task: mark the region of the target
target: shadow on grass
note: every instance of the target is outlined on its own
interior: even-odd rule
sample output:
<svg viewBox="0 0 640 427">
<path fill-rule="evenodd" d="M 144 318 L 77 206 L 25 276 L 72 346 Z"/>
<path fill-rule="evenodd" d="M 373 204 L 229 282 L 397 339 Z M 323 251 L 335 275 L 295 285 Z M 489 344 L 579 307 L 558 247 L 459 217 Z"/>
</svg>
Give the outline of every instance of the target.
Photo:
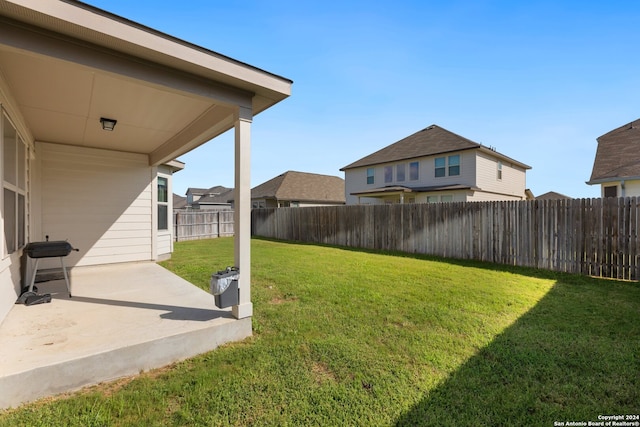
<svg viewBox="0 0 640 427">
<path fill-rule="evenodd" d="M 598 421 L 598 414 L 638 414 L 640 409 L 640 287 L 636 284 L 584 278 L 579 278 L 578 284 L 559 280 L 539 303 L 454 372 L 440 385 L 427 393 L 425 398 L 398 419 L 396 426 L 485 426 L 530 425 L 553 426 L 554 422 L 581 421 Z"/>
<path fill-rule="evenodd" d="M 453 372 L 436 388 L 424 391 L 424 398 L 399 417 L 396 426 L 553 426 L 555 422 L 579 422 L 598 421 L 598 415 L 640 414 L 640 284 L 602 279 L 525 267 L 520 267 L 469 260 L 448 259 L 424 255 L 340 247 L 313 243 L 289 242 L 259 238 L 276 242 L 329 247 L 341 250 L 411 258 L 510 273 L 555 281 L 554 286 L 536 305 Z"/>
</svg>

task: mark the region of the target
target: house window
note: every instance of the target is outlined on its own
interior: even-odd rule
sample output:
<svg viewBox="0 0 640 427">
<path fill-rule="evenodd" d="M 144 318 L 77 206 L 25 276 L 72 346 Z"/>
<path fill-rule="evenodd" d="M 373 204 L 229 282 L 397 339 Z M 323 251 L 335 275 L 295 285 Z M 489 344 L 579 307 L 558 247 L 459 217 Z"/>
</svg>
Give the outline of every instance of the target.
<svg viewBox="0 0 640 427">
<path fill-rule="evenodd" d="M 393 179 L 393 167 L 391 166 L 385 166 L 384 169 L 384 177 L 385 183 L 391 183 Z"/>
<path fill-rule="evenodd" d="M 497 178 L 498 180 L 502 180 L 502 163 L 503 162 L 499 161 L 497 163 Z"/>
<path fill-rule="evenodd" d="M 607 186 L 605 187 L 604 188 L 604 196 L 605 198 L 612 197 L 617 197 L 617 186 Z"/>
<path fill-rule="evenodd" d="M 440 199 L 441 202 L 452 202 L 453 200 L 453 196 L 451 195 L 442 195 Z"/>
<path fill-rule="evenodd" d="M 460 156 L 458 155 L 453 155 L 448 157 L 449 175 L 450 176 L 455 176 L 460 175 Z"/>
<path fill-rule="evenodd" d="M 373 168 L 367 168 L 367 184 L 374 184 L 374 177 L 375 169 Z"/>
<path fill-rule="evenodd" d="M 435 158 L 435 177 L 443 177 L 447 176 L 447 168 L 448 170 L 448 176 L 455 176 L 460 175 L 460 155 L 451 155 L 453 156 Z"/>
<path fill-rule="evenodd" d="M 398 164 L 396 167 L 396 171 L 397 181 L 400 182 L 404 182 L 405 180 L 405 164 Z"/>
<path fill-rule="evenodd" d="M 3 195 L 2 214 L 4 221 L 4 256 L 13 253 L 26 244 L 26 184 L 27 162 L 27 149 L 24 143 L 17 133 L 16 129 L 6 115 L 2 115 L 2 130 L 3 176 Z"/>
<path fill-rule="evenodd" d="M 435 158 L 435 177 L 444 177 L 446 174 L 446 158 L 444 157 L 437 157 L 439 158 Z"/>
<path fill-rule="evenodd" d="M 427 202 L 430 203 L 437 203 L 438 201 L 438 196 L 427 196 Z"/>
<path fill-rule="evenodd" d="M 158 211 L 158 230 L 168 230 L 168 179 L 164 177 L 157 177 L 157 185 L 158 189 L 157 193 Z"/>
<path fill-rule="evenodd" d="M 411 162 L 409 165 L 409 178 L 411 181 L 415 181 L 419 179 L 419 162 Z"/>
</svg>

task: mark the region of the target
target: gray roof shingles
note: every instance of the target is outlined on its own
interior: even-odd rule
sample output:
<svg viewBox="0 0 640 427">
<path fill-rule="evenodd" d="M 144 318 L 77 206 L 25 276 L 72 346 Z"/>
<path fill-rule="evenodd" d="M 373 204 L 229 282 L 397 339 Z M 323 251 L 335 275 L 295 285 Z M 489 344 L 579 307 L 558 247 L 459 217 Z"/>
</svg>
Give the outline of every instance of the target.
<svg viewBox="0 0 640 427">
<path fill-rule="evenodd" d="M 475 149 L 482 149 L 488 151 L 492 151 L 494 155 L 517 164 L 526 169 L 530 167 L 480 144 L 433 124 L 419 131 L 354 162 L 340 169 L 342 171 L 349 169 L 405 160 L 464 150 Z"/>
<path fill-rule="evenodd" d="M 400 140 L 342 168 L 342 170 L 402 160 L 437 154 L 447 152 L 481 147 L 480 144 L 474 142 L 440 127 L 436 125 L 432 125 Z"/>
<path fill-rule="evenodd" d="M 591 176 L 588 183 L 593 184 L 618 179 L 634 177 L 635 178 L 640 177 L 640 118 L 630 123 L 626 124 L 603 135 L 597 138 L 598 145 Z"/>
<path fill-rule="evenodd" d="M 288 171 L 251 189 L 251 195 L 252 199 L 270 198 L 280 200 L 336 203 L 345 203 L 345 187 L 343 178 L 333 176 L 293 171 Z"/>
</svg>

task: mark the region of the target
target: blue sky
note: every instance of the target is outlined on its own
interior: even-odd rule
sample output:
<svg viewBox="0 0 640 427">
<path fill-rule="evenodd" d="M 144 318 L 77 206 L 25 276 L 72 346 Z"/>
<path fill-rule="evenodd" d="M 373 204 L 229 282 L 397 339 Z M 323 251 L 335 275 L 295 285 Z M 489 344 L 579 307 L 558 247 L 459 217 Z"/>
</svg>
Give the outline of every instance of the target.
<svg viewBox="0 0 640 427">
<path fill-rule="evenodd" d="M 599 188 L 584 184 L 590 176 L 597 145 L 596 138 L 613 129 L 640 118 L 640 30 L 640 3 L 629 1 L 438 1 L 422 0 L 314 2 L 308 1 L 239 1 L 191 0 L 183 2 L 155 0 L 84 0 L 89 4 L 295 81 L 291 97 L 255 117 L 252 128 L 252 187 L 289 170 L 344 176 L 340 168 L 434 123 L 533 167 L 527 174 L 527 186 L 536 196 L 552 190 L 574 197 L 600 197 Z M 229 132 L 180 158 L 187 167 L 174 176 L 174 192 L 183 195 L 188 187 L 233 186 L 233 135 Z"/>
</svg>

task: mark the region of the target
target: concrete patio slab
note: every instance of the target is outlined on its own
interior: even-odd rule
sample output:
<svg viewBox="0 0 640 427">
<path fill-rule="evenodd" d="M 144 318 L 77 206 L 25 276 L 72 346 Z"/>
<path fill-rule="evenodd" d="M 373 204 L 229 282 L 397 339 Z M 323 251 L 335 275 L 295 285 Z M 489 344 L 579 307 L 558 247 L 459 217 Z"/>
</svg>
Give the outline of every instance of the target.
<svg viewBox="0 0 640 427">
<path fill-rule="evenodd" d="M 236 320 L 228 309 L 222 310 L 215 307 L 213 296 L 154 263 L 132 263 L 90 267 L 78 267 L 71 270 L 71 279 L 73 298 L 69 298 L 64 280 L 58 280 L 38 284 L 39 293 L 52 293 L 52 302 L 30 306 L 15 305 L 0 327 L 0 408 L 14 407 L 26 402 L 167 365 L 214 349 L 224 343 L 241 340 L 251 335 L 251 318 Z"/>
</svg>

